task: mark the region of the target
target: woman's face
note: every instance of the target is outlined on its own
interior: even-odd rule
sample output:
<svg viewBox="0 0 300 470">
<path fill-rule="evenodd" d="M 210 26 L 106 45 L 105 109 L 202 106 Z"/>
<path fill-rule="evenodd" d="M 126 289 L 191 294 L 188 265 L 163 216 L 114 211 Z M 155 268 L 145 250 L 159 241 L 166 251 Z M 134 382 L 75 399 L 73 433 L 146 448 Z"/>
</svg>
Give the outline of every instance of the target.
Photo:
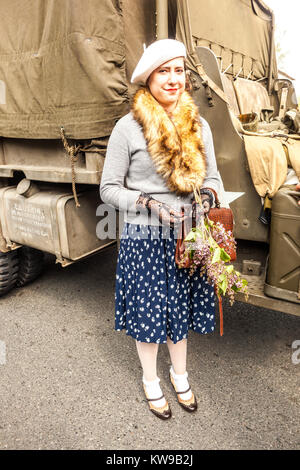
<svg viewBox="0 0 300 470">
<path fill-rule="evenodd" d="M 164 107 L 166 111 L 171 112 L 175 109 L 178 99 L 185 89 L 186 80 L 183 57 L 178 57 L 163 64 L 153 71 L 148 80 L 148 86 L 151 93 L 158 102 Z"/>
</svg>

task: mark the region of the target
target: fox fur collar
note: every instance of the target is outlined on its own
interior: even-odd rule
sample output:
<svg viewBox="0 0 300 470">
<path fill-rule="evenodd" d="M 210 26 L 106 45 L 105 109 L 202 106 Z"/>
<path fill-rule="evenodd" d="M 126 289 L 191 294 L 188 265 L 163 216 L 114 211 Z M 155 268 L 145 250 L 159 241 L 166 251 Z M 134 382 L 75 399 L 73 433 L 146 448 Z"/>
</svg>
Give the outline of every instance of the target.
<svg viewBox="0 0 300 470">
<path fill-rule="evenodd" d="M 181 96 L 174 112 L 171 118 L 157 101 L 146 88 L 142 88 L 134 95 L 132 110 L 134 118 L 142 127 L 147 144 L 147 149 L 154 162 L 157 173 L 161 175 L 165 180 L 168 187 L 171 191 L 180 194 L 187 194 L 193 192 L 194 188 L 199 189 L 203 182 L 206 172 L 206 164 L 205 151 L 202 139 L 202 128 L 197 107 L 188 92 L 184 91 Z"/>
</svg>

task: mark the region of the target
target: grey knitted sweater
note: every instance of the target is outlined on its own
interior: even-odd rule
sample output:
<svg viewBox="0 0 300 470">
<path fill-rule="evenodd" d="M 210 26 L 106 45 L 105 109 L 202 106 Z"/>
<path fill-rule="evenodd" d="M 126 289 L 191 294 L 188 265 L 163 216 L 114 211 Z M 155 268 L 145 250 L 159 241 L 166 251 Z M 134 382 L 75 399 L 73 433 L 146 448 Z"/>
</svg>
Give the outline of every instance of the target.
<svg viewBox="0 0 300 470">
<path fill-rule="evenodd" d="M 191 203 L 192 193 L 184 197 L 178 196 L 169 190 L 163 178 L 157 173 L 151 157 L 148 152 L 146 143 L 141 126 L 134 119 L 132 113 L 128 113 L 118 121 L 111 134 L 108 145 L 100 186 L 100 194 L 101 200 L 119 210 L 124 212 L 124 221 L 132 223 L 146 225 L 160 225 L 159 221 L 151 217 L 144 211 L 138 211 L 135 207 L 135 203 L 142 191 L 149 194 L 154 198 L 169 205 L 178 211 L 182 205 Z M 218 194 L 220 186 L 211 131 L 207 121 L 201 118 L 203 136 L 202 137 L 206 153 L 207 172 L 202 186 L 213 188 Z"/>
</svg>

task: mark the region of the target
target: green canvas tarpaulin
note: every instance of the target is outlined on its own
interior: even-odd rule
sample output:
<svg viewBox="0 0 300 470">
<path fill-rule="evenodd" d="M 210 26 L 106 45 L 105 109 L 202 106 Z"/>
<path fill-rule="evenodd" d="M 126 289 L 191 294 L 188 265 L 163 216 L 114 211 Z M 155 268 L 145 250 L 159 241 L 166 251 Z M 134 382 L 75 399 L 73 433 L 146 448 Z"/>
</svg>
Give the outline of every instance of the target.
<svg viewBox="0 0 300 470">
<path fill-rule="evenodd" d="M 129 82 L 132 71 L 143 51 L 143 44 L 148 45 L 155 40 L 156 0 L 0 0 L 0 136 L 15 138 L 38 139 L 60 139 L 60 127 L 64 128 L 67 137 L 80 140 L 105 137 L 109 135 L 116 121 L 128 111 L 129 97 L 133 90 Z M 211 48 L 219 58 L 223 70 L 232 64 L 230 71 L 244 77 L 251 73 L 251 79 L 258 79 L 268 75 L 269 61 L 271 17 L 269 11 L 260 0 L 169 0 L 169 31 L 173 31 L 176 36 L 187 44 L 204 45 Z M 193 70 L 193 58 L 189 56 L 189 65 Z M 275 60 L 272 68 L 276 72 Z"/>
<path fill-rule="evenodd" d="M 244 78 L 257 79 L 268 77 L 269 71 L 270 50 L 273 46 L 271 41 L 272 33 L 271 11 L 262 0 L 177 0 L 178 15 L 176 37 L 187 44 L 192 41 L 192 45 L 208 47 L 214 52 L 218 59 L 222 71 L 226 70 L 228 74 L 237 75 Z M 273 76 L 277 76 L 276 58 L 274 53 L 272 63 Z M 190 24 L 186 21 L 188 15 Z"/>
<path fill-rule="evenodd" d="M 59 0 L 0 0 L 0 136 L 17 138 L 60 139 L 60 128 L 64 127 L 67 136 L 76 139 L 85 139 L 108 136 L 116 120 L 126 113 L 128 106 L 128 76 L 143 49 L 143 42 L 148 43 L 154 41 L 155 1 L 148 0 Z"/>
</svg>

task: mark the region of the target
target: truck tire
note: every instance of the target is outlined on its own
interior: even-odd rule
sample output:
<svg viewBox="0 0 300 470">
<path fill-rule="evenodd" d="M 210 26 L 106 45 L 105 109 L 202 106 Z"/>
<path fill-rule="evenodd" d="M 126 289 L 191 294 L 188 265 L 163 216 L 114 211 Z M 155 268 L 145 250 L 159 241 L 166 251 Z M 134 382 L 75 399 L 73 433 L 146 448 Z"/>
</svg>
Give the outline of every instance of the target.
<svg viewBox="0 0 300 470">
<path fill-rule="evenodd" d="M 16 283 L 18 275 L 19 266 L 19 262 L 17 250 L 12 251 L 5 253 L 0 253 L 0 296 L 4 295 L 14 287 Z"/>
<path fill-rule="evenodd" d="M 44 253 L 41 251 L 27 246 L 23 246 L 23 247 L 19 249 L 19 270 L 16 283 L 17 287 L 22 287 L 26 285 L 34 280 L 39 276 L 43 269 Z"/>
</svg>

